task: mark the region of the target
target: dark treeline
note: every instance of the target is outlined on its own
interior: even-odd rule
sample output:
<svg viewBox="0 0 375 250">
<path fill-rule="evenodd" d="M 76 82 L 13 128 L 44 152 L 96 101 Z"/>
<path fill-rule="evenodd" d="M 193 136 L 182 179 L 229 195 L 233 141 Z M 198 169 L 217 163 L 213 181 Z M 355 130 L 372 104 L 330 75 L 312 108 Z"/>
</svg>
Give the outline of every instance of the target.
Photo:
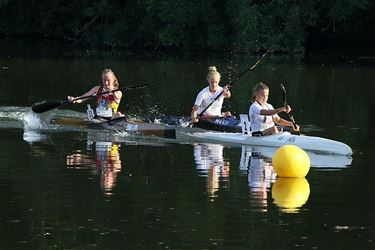
<svg viewBox="0 0 375 250">
<path fill-rule="evenodd" d="M 155 49 L 162 48 L 185 49 L 234 50 L 246 52 L 264 50 L 295 52 L 316 44 L 325 45 L 331 43 L 374 43 L 375 31 L 375 2 L 370 0 L 302 0 L 298 1 L 286 0 L 134 0 L 0 0 L 0 33 L 3 38 L 15 38 L 24 37 L 58 39 L 68 40 L 71 44 L 93 47 L 110 47 Z"/>
</svg>

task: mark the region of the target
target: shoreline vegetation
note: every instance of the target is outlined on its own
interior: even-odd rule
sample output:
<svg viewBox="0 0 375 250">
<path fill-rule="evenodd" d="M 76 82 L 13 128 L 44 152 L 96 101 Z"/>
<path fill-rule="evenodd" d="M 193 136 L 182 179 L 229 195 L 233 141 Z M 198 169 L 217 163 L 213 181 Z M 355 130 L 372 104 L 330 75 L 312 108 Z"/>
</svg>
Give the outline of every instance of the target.
<svg viewBox="0 0 375 250">
<path fill-rule="evenodd" d="M 51 1 L 43 0 L 0 0 L 0 39 L 23 39 L 63 41 L 73 47 L 106 49 L 107 48 L 164 51 L 196 50 L 201 51 L 229 51 L 241 53 L 251 53 L 269 50 L 279 53 L 303 53 L 307 50 L 334 47 L 338 45 L 351 46 L 365 45 L 372 46 L 375 41 L 375 2 L 368 0 L 347 0 L 327 1 L 317 0 L 295 1 L 271 0 L 258 1 L 242 0 L 215 0 L 199 1 L 165 0 L 161 1 L 149 0 L 112 1 L 108 0 L 70 0 L 66 1 L 58 0 Z"/>
</svg>

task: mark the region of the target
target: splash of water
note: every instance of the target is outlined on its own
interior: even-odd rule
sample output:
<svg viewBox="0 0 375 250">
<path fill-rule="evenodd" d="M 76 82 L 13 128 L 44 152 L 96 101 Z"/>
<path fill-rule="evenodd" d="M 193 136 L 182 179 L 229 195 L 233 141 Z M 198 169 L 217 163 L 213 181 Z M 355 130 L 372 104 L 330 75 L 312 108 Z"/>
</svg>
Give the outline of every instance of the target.
<svg viewBox="0 0 375 250">
<path fill-rule="evenodd" d="M 39 142 L 47 140 L 47 136 L 41 133 L 39 132 L 41 131 L 29 130 L 25 130 L 23 134 L 23 140 L 31 144 L 37 142 Z"/>
<path fill-rule="evenodd" d="M 130 134 L 125 131 L 116 131 L 116 132 L 115 136 L 124 137 L 130 136 L 128 135 Z"/>
<path fill-rule="evenodd" d="M 34 112 L 30 111 L 23 116 L 24 128 L 26 130 L 30 130 L 47 129 L 50 123 L 52 115 L 47 112 L 43 114 L 35 114 Z"/>
<path fill-rule="evenodd" d="M 24 126 L 24 130 L 23 137 L 24 141 L 25 141 L 31 144 L 37 142 L 43 141 L 47 139 L 46 135 L 42 134 L 40 130 L 49 128 L 48 127 L 49 122 L 50 124 L 51 116 L 53 115 L 47 113 L 45 114 L 37 114 L 31 111 L 26 112 L 22 118 L 22 119 Z"/>
</svg>

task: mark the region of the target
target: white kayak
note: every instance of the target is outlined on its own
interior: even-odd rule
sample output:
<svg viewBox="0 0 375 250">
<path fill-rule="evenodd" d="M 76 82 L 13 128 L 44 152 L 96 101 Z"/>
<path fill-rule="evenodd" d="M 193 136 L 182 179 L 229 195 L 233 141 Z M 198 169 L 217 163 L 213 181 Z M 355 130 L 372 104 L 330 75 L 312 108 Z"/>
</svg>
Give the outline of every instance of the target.
<svg viewBox="0 0 375 250">
<path fill-rule="evenodd" d="M 352 161 L 352 157 L 349 155 L 333 154 L 325 152 L 326 153 L 311 151 L 304 151 L 309 155 L 311 167 L 325 169 L 331 169 L 329 170 L 346 168 L 351 165 Z M 272 159 L 277 149 L 276 147 L 258 146 L 242 146 L 242 155 L 247 154 L 258 157 L 260 156 L 265 158 Z"/>
<path fill-rule="evenodd" d="M 294 145 L 299 147 L 306 151 L 310 151 L 343 155 L 350 155 L 353 153 L 351 148 L 347 145 L 341 142 L 319 137 L 308 136 L 302 135 L 293 135 L 288 132 L 283 132 L 277 135 L 263 136 L 252 136 L 247 134 L 237 133 L 215 132 L 195 132 L 188 135 L 197 139 L 202 139 L 206 141 L 232 143 L 254 146 L 279 147 L 286 145 Z"/>
</svg>

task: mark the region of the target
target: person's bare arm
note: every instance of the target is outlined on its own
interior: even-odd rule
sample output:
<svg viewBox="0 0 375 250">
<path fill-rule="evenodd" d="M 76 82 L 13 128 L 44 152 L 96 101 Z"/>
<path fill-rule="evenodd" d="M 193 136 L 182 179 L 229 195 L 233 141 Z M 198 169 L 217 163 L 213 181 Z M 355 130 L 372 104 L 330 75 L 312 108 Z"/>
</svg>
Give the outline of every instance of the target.
<svg viewBox="0 0 375 250">
<path fill-rule="evenodd" d="M 194 105 L 192 108 L 191 115 L 191 119 L 192 123 L 198 122 L 197 111 L 199 110 L 199 106 L 198 105 Z"/>
<path fill-rule="evenodd" d="M 94 87 L 84 94 L 80 96 L 76 97 L 70 96 L 69 95 L 67 99 L 71 102 L 74 103 L 80 103 L 87 100 L 89 98 L 85 99 L 75 100 L 73 99 L 80 98 L 86 96 L 91 96 L 96 93 L 97 93 L 97 92 L 99 88 L 99 86 L 96 86 Z"/>
</svg>

